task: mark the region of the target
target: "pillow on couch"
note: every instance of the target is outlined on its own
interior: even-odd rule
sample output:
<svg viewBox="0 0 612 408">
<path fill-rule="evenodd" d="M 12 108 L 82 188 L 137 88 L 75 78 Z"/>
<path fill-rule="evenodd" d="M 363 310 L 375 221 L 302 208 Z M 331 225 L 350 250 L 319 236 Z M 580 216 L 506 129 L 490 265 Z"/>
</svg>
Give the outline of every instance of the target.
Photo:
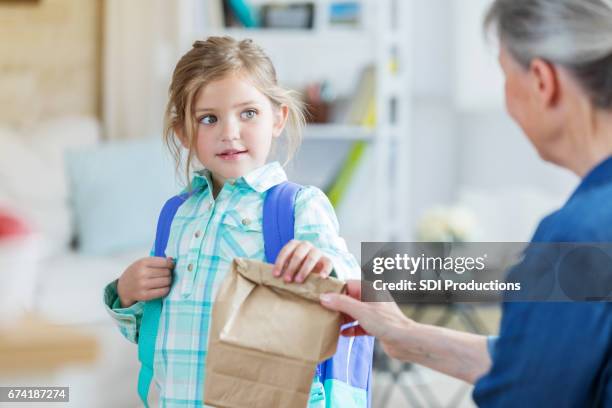
<svg viewBox="0 0 612 408">
<path fill-rule="evenodd" d="M 79 251 L 86 254 L 97 255 L 104 255 L 136 248 L 151 247 L 154 241 L 156 224 L 160 209 L 168 198 L 178 193 L 180 189 L 176 180 L 173 161 L 160 140 L 146 140 L 102 143 L 94 148 L 69 152 L 66 159 L 71 189 L 71 196 Z"/>
<path fill-rule="evenodd" d="M 44 257 L 56 254 L 68 250 L 72 234 L 64 160 L 64 153 L 71 149 L 95 144 L 99 136 L 99 125 L 95 118 L 83 116 L 67 116 L 48 120 L 29 129 L 11 129 L 0 126 L 0 204 L 12 209 L 25 219 L 42 238 L 42 253 Z"/>
</svg>

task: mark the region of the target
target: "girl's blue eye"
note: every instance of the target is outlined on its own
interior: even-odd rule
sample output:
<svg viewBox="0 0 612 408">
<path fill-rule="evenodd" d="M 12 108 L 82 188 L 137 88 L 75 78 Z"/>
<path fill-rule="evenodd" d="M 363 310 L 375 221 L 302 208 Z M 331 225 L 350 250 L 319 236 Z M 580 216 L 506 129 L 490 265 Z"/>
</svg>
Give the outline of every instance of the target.
<svg viewBox="0 0 612 408">
<path fill-rule="evenodd" d="M 252 119 L 257 115 L 257 111 L 253 109 L 249 109 L 241 113 L 241 118 L 244 119 Z"/>
<path fill-rule="evenodd" d="M 205 124 L 212 124 L 217 122 L 217 117 L 213 115 L 206 115 L 200 119 L 200 123 Z"/>
</svg>

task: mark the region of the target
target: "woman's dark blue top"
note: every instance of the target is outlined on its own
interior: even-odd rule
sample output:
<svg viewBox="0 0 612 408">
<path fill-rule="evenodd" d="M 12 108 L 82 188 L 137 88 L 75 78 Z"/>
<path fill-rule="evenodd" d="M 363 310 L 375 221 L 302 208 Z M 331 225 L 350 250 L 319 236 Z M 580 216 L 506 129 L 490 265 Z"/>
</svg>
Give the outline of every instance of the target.
<svg viewBox="0 0 612 408">
<path fill-rule="evenodd" d="M 478 406 L 505 407 L 527 406 L 542 407 L 584 407 L 601 406 L 612 407 L 612 302 L 504 302 L 500 332 L 493 354 L 491 370 L 476 382 L 473 396 Z M 612 248 L 612 156 L 592 170 L 582 181 L 574 193 L 562 208 L 542 220 L 535 233 L 532 242 L 588 242 L 609 243 Z M 612 280 L 612 268 L 605 275 L 578 272 L 585 280 L 598 279 L 592 282 L 584 281 L 586 286 L 609 285 Z M 543 275 L 549 271 L 539 271 Z"/>
</svg>

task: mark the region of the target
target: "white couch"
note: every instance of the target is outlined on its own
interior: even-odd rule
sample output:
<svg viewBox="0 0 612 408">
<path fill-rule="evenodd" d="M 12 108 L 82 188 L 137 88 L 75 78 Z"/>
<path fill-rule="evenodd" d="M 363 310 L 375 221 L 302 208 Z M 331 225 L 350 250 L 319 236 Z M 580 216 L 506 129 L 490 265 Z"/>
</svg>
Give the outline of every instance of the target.
<svg viewBox="0 0 612 408">
<path fill-rule="evenodd" d="M 138 367 L 136 346 L 125 340 L 106 313 L 102 303 L 102 291 L 106 283 L 114 280 L 131 261 L 148 254 L 150 248 L 144 247 L 104 256 L 92 256 L 80 254 L 70 245 L 75 232 L 69 197 L 69 184 L 65 170 L 64 156 L 68 150 L 96 145 L 100 139 L 99 126 L 95 119 L 76 117 L 53 120 L 34 128 L 17 130 L 0 127 L 0 206 L 19 214 L 40 236 L 37 273 L 33 311 L 55 323 L 75 326 L 95 335 L 100 345 L 100 354 L 97 362 L 92 367 L 70 367 L 56 374 L 53 381 L 71 387 L 71 407 L 139 407 L 136 389 Z M 36 381 L 38 373 L 31 373 L 30 380 Z M 13 270 L 0 273 L 21 273 Z"/>
</svg>

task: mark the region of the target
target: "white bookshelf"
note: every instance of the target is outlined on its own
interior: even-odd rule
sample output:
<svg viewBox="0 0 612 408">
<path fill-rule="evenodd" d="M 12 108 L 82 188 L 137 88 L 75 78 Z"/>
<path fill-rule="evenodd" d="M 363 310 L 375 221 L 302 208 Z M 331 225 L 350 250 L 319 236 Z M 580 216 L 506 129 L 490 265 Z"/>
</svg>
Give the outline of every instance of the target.
<svg viewBox="0 0 612 408">
<path fill-rule="evenodd" d="M 354 141 L 358 140 L 371 142 L 375 136 L 374 130 L 359 126 L 338 124 L 309 124 L 304 131 L 304 140 L 331 140 Z"/>
<path fill-rule="evenodd" d="M 181 22 L 177 36 L 177 53 L 181 54 L 189 49 L 194 40 L 212 35 L 229 35 L 239 39 L 251 38 L 269 54 L 275 65 L 282 84 L 297 89 L 310 82 L 327 80 L 332 83 L 337 94 L 347 98 L 356 88 L 362 69 L 370 64 L 374 65 L 376 73 L 376 126 L 372 129 L 339 123 L 307 125 L 304 136 L 304 143 L 311 141 L 350 142 L 360 140 L 369 142 L 369 162 L 373 163 L 372 174 L 367 176 L 367 180 L 354 180 L 354 182 L 368 183 L 369 199 L 373 199 L 372 212 L 375 216 L 369 218 L 370 227 L 367 231 L 349 233 L 360 240 L 379 241 L 412 239 L 409 233 L 411 224 L 408 193 L 411 177 L 407 160 L 410 149 L 411 115 L 409 57 L 411 2 L 403 0 L 360 0 L 362 19 L 357 27 L 334 27 L 327 25 L 329 5 L 333 0 L 315 0 L 315 20 L 313 29 L 224 28 L 207 22 L 208 0 L 180 0 L 176 18 Z M 391 122 L 391 104 L 395 105 L 397 121 Z M 266 0 L 250 0 L 250 4 L 272 3 Z M 299 0 L 276 0 L 275 3 L 295 3 Z M 398 69 L 392 73 L 389 66 L 393 59 Z"/>
</svg>

